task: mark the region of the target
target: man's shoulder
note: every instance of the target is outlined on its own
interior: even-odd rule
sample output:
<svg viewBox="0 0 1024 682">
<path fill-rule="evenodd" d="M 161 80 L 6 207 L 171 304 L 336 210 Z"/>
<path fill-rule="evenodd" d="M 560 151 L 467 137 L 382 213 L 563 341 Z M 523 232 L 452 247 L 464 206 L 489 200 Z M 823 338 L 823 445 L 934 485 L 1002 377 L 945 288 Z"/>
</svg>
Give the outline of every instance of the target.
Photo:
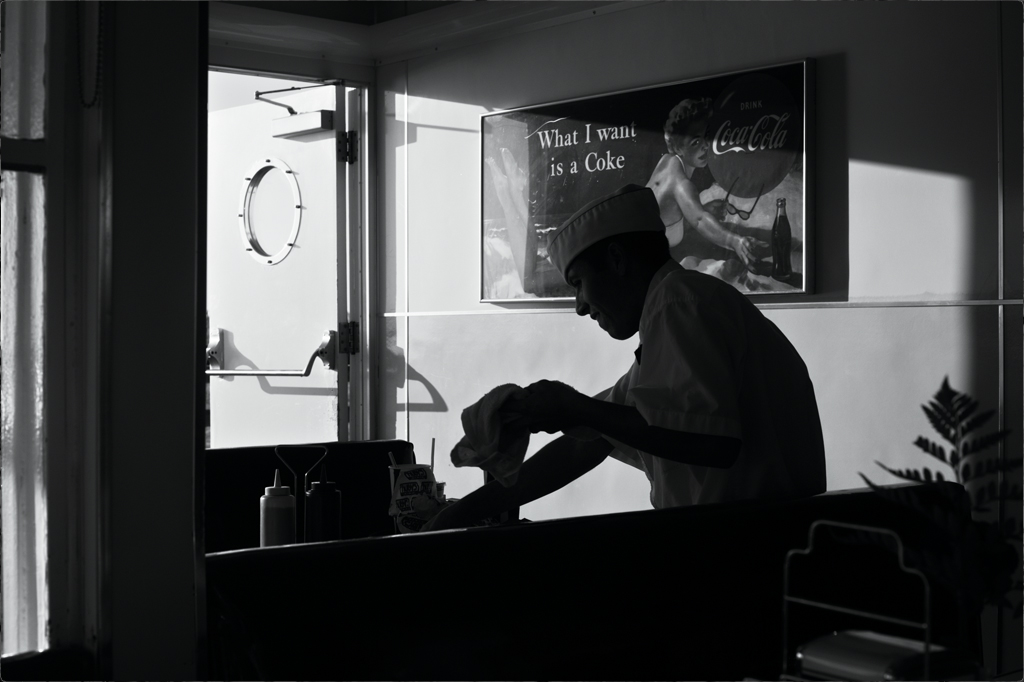
<svg viewBox="0 0 1024 682">
<path fill-rule="evenodd" d="M 656 289 L 652 293 L 660 302 L 665 303 L 675 300 L 681 301 L 726 303 L 727 302 L 737 303 L 744 302 L 749 303 L 746 298 L 731 285 L 711 275 L 694 270 L 689 270 L 678 264 L 674 266 L 663 278 Z"/>
<path fill-rule="evenodd" d="M 661 318 L 663 323 L 673 324 L 672 320 L 681 318 L 706 319 L 730 319 L 737 323 L 740 319 L 748 320 L 761 316 L 760 311 L 741 293 L 729 284 L 715 277 L 674 264 L 651 291 L 645 304 L 641 325 L 648 326 L 657 318 Z"/>
</svg>

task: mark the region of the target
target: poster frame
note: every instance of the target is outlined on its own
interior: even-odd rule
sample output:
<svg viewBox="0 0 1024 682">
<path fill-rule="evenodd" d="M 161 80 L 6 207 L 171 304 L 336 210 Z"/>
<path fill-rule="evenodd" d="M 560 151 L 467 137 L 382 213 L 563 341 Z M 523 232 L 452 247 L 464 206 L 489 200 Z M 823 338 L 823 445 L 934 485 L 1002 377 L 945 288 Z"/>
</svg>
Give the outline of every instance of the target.
<svg viewBox="0 0 1024 682">
<path fill-rule="evenodd" d="M 573 297 L 486 298 L 485 293 L 485 183 L 485 152 L 484 123 L 487 118 L 533 109 L 651 90 L 725 77 L 736 76 L 777 68 L 800 65 L 803 69 L 802 94 L 802 190 L 803 243 L 801 260 L 803 280 L 803 289 L 796 291 L 754 291 L 743 293 L 751 297 L 774 299 L 781 297 L 803 299 L 815 292 L 815 229 L 814 197 L 815 193 L 816 129 L 815 100 L 816 61 L 813 57 L 775 63 L 616 90 L 530 104 L 512 108 L 484 112 L 480 114 L 479 127 L 478 200 L 478 294 L 480 303 L 530 305 L 575 302 Z"/>
</svg>

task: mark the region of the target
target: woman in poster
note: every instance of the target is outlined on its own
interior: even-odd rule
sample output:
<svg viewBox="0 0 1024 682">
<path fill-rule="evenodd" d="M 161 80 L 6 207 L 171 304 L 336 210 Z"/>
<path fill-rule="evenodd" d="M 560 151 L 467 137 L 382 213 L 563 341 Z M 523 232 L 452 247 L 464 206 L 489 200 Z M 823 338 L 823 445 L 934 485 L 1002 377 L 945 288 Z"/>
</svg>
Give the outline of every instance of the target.
<svg viewBox="0 0 1024 682">
<path fill-rule="evenodd" d="M 694 229 L 712 243 L 735 252 L 746 268 L 752 271 L 758 259 L 755 249 L 766 245 L 751 237 L 739 235 L 727 229 L 709 209 L 719 202 L 701 204 L 700 193 L 712 185 L 713 179 L 707 168 L 709 145 L 707 137 L 708 124 L 712 111 L 710 98 L 683 99 L 672 109 L 664 126 L 664 136 L 668 152 L 661 157 L 647 184 L 654 192 L 659 204 L 670 248 L 676 247 L 682 242 L 685 231 Z M 679 261 L 684 254 L 678 254 L 672 251 Z"/>
</svg>

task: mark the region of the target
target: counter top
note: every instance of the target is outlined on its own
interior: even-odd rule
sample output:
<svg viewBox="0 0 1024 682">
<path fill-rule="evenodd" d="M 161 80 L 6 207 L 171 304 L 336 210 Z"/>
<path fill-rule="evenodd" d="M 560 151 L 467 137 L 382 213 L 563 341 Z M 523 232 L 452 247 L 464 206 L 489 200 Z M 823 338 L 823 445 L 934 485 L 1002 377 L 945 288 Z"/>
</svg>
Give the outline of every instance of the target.
<svg viewBox="0 0 1024 682">
<path fill-rule="evenodd" d="M 227 679 L 645 679 L 777 679 L 781 671 L 781 598 L 784 560 L 788 550 L 806 547 L 808 525 L 817 518 L 910 528 L 914 520 L 867 490 L 833 492 L 801 500 L 738 503 L 510 524 L 501 526 L 220 552 L 207 555 L 212 675 Z M 938 603 L 936 641 L 956 636 L 955 613 Z M 827 583 L 849 581 L 856 593 L 856 571 L 840 568 L 847 575 L 827 576 Z"/>
</svg>

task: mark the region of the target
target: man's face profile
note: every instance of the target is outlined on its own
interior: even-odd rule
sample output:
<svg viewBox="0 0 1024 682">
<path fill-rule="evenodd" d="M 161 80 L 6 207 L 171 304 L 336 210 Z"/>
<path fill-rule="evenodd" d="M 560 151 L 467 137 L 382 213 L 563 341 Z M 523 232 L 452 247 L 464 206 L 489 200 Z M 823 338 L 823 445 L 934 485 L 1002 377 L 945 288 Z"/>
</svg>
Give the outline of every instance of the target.
<svg viewBox="0 0 1024 682">
<path fill-rule="evenodd" d="M 575 308 L 578 315 L 592 317 L 603 330 L 613 338 L 620 340 L 628 339 L 637 332 L 639 323 L 639 311 L 634 310 L 624 282 L 615 269 L 608 264 L 601 263 L 605 267 L 598 267 L 591 261 L 596 257 L 606 257 L 605 253 L 588 252 L 574 260 L 567 271 L 567 281 L 575 290 Z"/>
</svg>

